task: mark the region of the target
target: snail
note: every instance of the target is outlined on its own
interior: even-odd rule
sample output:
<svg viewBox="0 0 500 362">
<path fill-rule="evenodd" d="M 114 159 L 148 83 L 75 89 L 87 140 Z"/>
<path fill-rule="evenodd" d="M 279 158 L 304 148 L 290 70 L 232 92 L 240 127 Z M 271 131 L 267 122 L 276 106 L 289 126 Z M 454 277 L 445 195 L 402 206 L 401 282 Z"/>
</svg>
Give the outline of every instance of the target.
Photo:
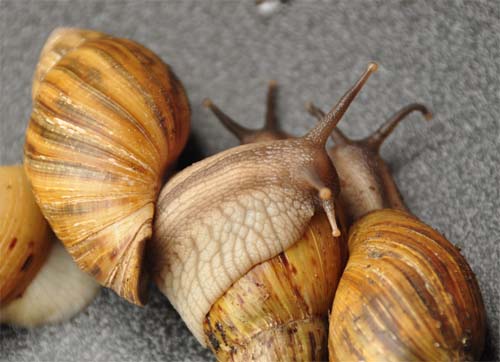
<svg viewBox="0 0 500 362">
<path fill-rule="evenodd" d="M 95 298 L 100 286 L 89 276 L 79 269 L 60 243 L 56 242 L 32 195 L 28 181 L 21 165 L 0 167 L 0 254 L 2 258 L 0 265 L 0 322 L 25 327 L 33 327 L 44 324 L 62 321 L 71 317 L 88 305 Z"/>
<path fill-rule="evenodd" d="M 269 290 L 291 295 L 294 303 L 301 303 L 302 290 L 293 290 L 295 281 L 291 279 L 292 290 L 288 291 L 279 285 L 273 286 L 281 277 L 267 278 L 266 284 L 258 280 L 239 283 L 244 275 L 250 271 L 261 274 L 263 279 L 276 262 L 261 264 L 288 249 L 301 237 L 317 211 L 324 210 L 329 223 L 329 232 L 335 237 L 341 236 L 335 215 L 335 199 L 338 194 L 338 177 L 325 149 L 325 144 L 330 134 L 377 65 L 371 62 L 363 75 L 321 122 L 303 137 L 246 144 L 227 150 L 196 163 L 178 173 L 165 186 L 160 193 L 154 227 L 155 235 L 148 247 L 154 278 L 159 288 L 169 299 L 200 343 L 209 344 L 216 350 L 220 339 L 233 338 L 232 316 L 223 321 L 221 316 L 226 308 L 228 314 L 244 307 L 245 301 L 231 303 L 222 302 L 211 312 L 213 307 L 232 285 L 237 289 L 230 293 L 241 296 L 246 292 L 249 298 L 271 298 Z M 286 345 L 292 342 L 310 340 L 310 345 L 299 344 L 299 348 L 310 354 L 307 358 L 318 359 L 321 349 L 313 345 L 322 340 L 317 323 L 303 323 L 299 320 L 278 328 L 261 331 L 246 352 L 244 346 L 232 345 L 228 354 L 234 360 L 274 360 L 278 356 L 283 359 L 295 357 L 293 347 Z M 262 313 L 249 310 L 238 315 L 260 317 Z M 214 325 L 207 318 L 210 311 L 211 317 L 221 318 L 221 322 Z M 257 321 L 241 321 L 250 331 Z M 303 285 L 301 289 L 315 289 L 316 285 Z M 278 311 L 287 305 L 273 305 Z M 227 323 L 228 329 L 221 328 L 222 322 Z M 214 331 L 206 337 L 204 330 Z M 256 265 L 265 270 L 252 270 Z M 303 281 L 302 277 L 296 277 L 297 282 Z M 258 322 L 267 327 L 265 322 Z"/>
<path fill-rule="evenodd" d="M 189 131 L 190 109 L 183 86 L 168 66 L 149 50 L 135 42 L 88 30 L 63 28 L 54 30 L 43 49 L 33 81 L 33 108 L 26 134 L 25 153 L 25 169 L 38 205 L 57 236 L 63 243 L 80 268 L 94 276 L 99 283 L 110 288 L 129 301 L 140 305 L 144 303 L 148 276 L 142 262 L 145 243 L 151 236 L 155 205 L 164 174 L 173 164 L 186 143 Z"/>
<path fill-rule="evenodd" d="M 386 164 L 378 153 L 380 146 L 402 118 L 413 111 L 419 111 L 429 119 L 431 114 L 423 105 L 414 104 L 404 108 L 385 123 L 377 132 L 361 141 L 351 141 L 338 129 L 333 134 L 336 144 L 330 153 L 341 180 L 343 201 L 348 205 L 347 212 L 354 223 L 350 229 L 348 242 L 349 258 L 336 292 L 332 308 L 329 331 L 329 361 L 386 361 L 417 360 L 422 361 L 477 360 L 481 357 L 485 336 L 485 310 L 477 281 L 465 258 L 445 237 L 412 215 L 407 209 Z M 311 103 L 309 111 L 321 120 L 326 115 Z"/>
<path fill-rule="evenodd" d="M 327 330 L 326 321 L 336 287 L 345 263 L 346 255 L 345 228 L 339 238 L 332 237 L 327 215 L 319 209 L 307 225 L 302 237 L 289 248 L 274 257 L 255 266 L 235 282 L 212 306 L 204 321 L 204 334 L 209 346 L 219 360 L 256 360 L 261 356 L 271 360 L 289 359 L 304 360 L 321 360 L 327 356 Z M 276 81 L 271 81 L 268 88 L 266 122 L 261 130 L 250 130 L 240 126 L 226 115 L 208 99 L 204 101 L 204 105 L 212 110 L 225 126 L 238 137 L 242 144 L 290 138 L 279 127 L 275 111 Z M 340 212 L 338 216 L 340 228 L 346 225 Z"/>
</svg>

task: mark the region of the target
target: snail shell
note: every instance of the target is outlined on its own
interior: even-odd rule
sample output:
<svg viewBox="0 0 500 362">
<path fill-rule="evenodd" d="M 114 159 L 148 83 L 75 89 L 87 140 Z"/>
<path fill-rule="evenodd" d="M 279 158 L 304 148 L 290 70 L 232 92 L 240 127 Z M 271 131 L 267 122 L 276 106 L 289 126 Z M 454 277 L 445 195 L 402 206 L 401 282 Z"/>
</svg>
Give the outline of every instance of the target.
<svg viewBox="0 0 500 362">
<path fill-rule="evenodd" d="M 325 214 L 319 211 L 310 221 L 302 237 L 292 246 L 278 255 L 254 267 L 233 284 L 212 306 L 204 321 L 205 341 L 220 361 L 248 361 L 307 360 L 314 361 L 325 360 L 327 353 L 327 318 L 334 294 L 345 263 L 347 249 L 343 236 L 334 239 L 331 234 L 331 228 Z M 338 222 L 343 225 L 342 216 Z"/>
<path fill-rule="evenodd" d="M 21 165 L 0 167 L 0 254 L 2 258 L 0 265 L 0 305 L 4 306 L 14 299 L 20 297 L 25 289 L 35 276 L 45 261 L 52 246 L 50 235 L 50 229 L 39 209 L 31 192 L 28 181 Z"/>
<path fill-rule="evenodd" d="M 59 29 L 54 32 L 43 49 L 33 88 L 33 110 L 26 135 L 25 154 L 25 168 L 38 204 L 58 237 L 81 268 L 90 273 L 103 285 L 111 288 L 131 302 L 142 305 L 147 277 L 141 268 L 145 241 L 151 237 L 155 203 L 164 173 L 173 163 L 186 143 L 189 130 L 190 111 L 187 98 L 182 85 L 169 68 L 153 53 L 138 43 L 91 31 L 76 29 Z"/>
<path fill-rule="evenodd" d="M 485 317 L 484 306 L 476 279 L 465 259 L 453 245 L 435 230 L 403 211 L 386 209 L 371 212 L 355 223 L 351 230 L 348 244 L 350 256 L 336 293 L 331 317 L 329 341 L 330 361 L 345 361 L 358 360 L 373 361 L 384 360 L 388 361 L 417 360 L 421 361 L 478 360 L 482 353 L 485 335 Z"/>
</svg>

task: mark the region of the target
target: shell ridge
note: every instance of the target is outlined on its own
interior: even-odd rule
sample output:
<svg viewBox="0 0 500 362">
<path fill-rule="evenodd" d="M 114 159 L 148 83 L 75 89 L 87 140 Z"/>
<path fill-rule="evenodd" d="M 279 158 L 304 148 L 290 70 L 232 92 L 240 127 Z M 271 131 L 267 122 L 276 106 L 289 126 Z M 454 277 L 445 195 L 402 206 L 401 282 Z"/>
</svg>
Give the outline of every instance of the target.
<svg viewBox="0 0 500 362">
<path fill-rule="evenodd" d="M 51 141 L 54 146 L 70 149 L 74 152 L 79 152 L 89 157 L 100 161 L 104 157 L 118 161 L 113 163 L 117 170 L 122 169 L 119 173 L 113 172 L 108 168 L 105 173 L 113 174 L 115 179 L 133 179 L 137 182 L 146 184 L 149 182 L 139 175 L 136 177 L 132 177 L 139 172 L 142 167 L 140 163 L 126 166 L 127 157 L 124 155 L 118 155 L 111 150 L 103 147 L 101 143 L 94 142 L 92 143 L 82 141 L 80 137 L 65 134 L 60 132 L 56 132 L 57 128 L 52 129 L 44 126 L 45 121 L 40 122 L 39 117 L 43 117 L 43 115 L 37 115 L 38 112 L 33 112 L 31 119 L 35 127 L 31 130 L 40 138 L 42 133 L 37 130 L 43 130 L 43 138 Z M 45 107 L 40 101 L 38 105 Z M 69 158 L 66 162 L 72 162 Z M 154 180 L 154 174 L 150 177 Z M 135 171 L 131 173 L 125 171 Z M 146 174 L 145 169 L 143 173 Z"/>
<path fill-rule="evenodd" d="M 117 99 L 108 94 L 102 89 L 97 87 L 97 83 L 91 86 L 81 78 L 75 70 L 69 65 L 59 65 L 54 68 L 56 70 L 60 70 L 77 82 L 79 82 L 79 86 L 86 90 L 98 99 L 99 102 L 109 109 L 119 114 L 122 119 L 127 121 L 144 136 L 144 140 L 146 140 L 157 153 L 159 151 L 158 146 L 153 143 L 150 131 L 142 125 L 140 121 L 136 119 L 132 112 L 126 108 L 124 104 Z M 45 84 L 48 80 L 43 80 Z"/>
<path fill-rule="evenodd" d="M 97 52 L 102 58 L 105 61 L 109 64 L 111 69 L 112 69 L 131 85 L 136 92 L 152 110 L 154 111 L 150 113 L 152 117 L 151 118 L 155 120 L 155 124 L 161 129 L 164 129 L 161 125 L 161 114 L 157 112 L 159 111 L 151 96 L 141 85 L 137 78 L 133 75 L 112 55 L 107 51 L 99 47 L 95 47 L 91 49 Z M 162 148 L 160 144 L 155 144 L 156 151 L 160 156 L 162 153 Z M 164 136 L 164 140 L 166 143 L 166 139 Z M 162 132 L 163 136 L 165 134 Z"/>
</svg>

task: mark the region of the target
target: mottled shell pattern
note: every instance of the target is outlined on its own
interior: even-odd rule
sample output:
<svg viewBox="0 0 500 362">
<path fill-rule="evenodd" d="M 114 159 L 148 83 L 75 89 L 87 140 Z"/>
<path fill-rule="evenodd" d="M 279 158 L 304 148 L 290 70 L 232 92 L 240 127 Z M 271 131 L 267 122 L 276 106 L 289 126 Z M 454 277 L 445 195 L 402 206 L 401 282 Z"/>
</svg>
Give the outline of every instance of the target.
<svg viewBox="0 0 500 362">
<path fill-rule="evenodd" d="M 182 85 L 167 65 L 153 53 L 138 43 L 92 31 L 76 29 L 58 29 L 53 32 L 42 52 L 33 87 L 33 110 L 26 134 L 25 155 L 25 168 L 32 185 L 37 202 L 56 234 L 82 269 L 92 274 L 102 285 L 112 288 L 120 295 L 133 303 L 142 304 L 147 277 L 142 267 L 145 243 L 151 236 L 155 204 L 165 171 L 172 165 L 186 143 L 189 131 L 190 111 L 188 101 Z"/>
<path fill-rule="evenodd" d="M 39 209 L 32 194 L 29 184 L 24 172 L 22 165 L 0 167 L 0 254 L 1 258 L 0 269 L 0 306 L 5 306 L 14 299 L 21 297 L 24 291 L 42 266 L 46 259 L 52 247 L 52 242 L 50 229 Z"/>
<path fill-rule="evenodd" d="M 371 212 L 355 223 L 351 230 L 348 244 L 350 256 L 336 293 L 331 315 L 329 343 L 330 361 L 386 361 L 417 360 L 421 361 L 478 360 L 482 352 L 485 335 L 485 315 L 483 302 L 475 276 L 466 261 L 457 248 L 436 231 L 404 211 L 385 209 Z"/>
</svg>

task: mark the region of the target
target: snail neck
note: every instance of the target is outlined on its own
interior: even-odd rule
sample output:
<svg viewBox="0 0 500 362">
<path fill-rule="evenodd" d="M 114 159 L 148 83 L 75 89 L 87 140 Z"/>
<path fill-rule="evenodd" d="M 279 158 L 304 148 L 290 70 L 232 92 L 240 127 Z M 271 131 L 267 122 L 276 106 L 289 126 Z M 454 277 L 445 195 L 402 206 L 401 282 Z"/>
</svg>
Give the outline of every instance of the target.
<svg viewBox="0 0 500 362">
<path fill-rule="evenodd" d="M 379 154 L 380 147 L 401 121 L 414 112 L 419 112 L 428 120 L 432 119 L 432 114 L 423 104 L 413 103 L 402 108 L 387 120 L 371 135 L 361 140 L 351 140 L 338 128 L 333 129 L 331 136 L 336 145 L 328 151 L 338 173 L 341 187 L 340 198 L 345 207 L 349 225 L 371 211 L 386 208 L 401 210 L 409 212 L 404 203 L 401 195 L 394 181 L 389 168 Z M 322 110 L 312 103 L 308 103 L 307 109 L 310 114 L 318 119 L 322 119 L 326 116 Z"/>
<path fill-rule="evenodd" d="M 403 201 L 400 193 L 391 175 L 389 168 L 378 154 L 365 145 L 363 141 L 350 141 L 342 144 L 338 144 L 328 151 L 334 163 L 340 178 L 341 192 L 340 197 L 346 209 L 348 218 L 350 222 L 354 222 L 366 214 L 372 211 L 385 208 L 389 208 L 408 211 Z"/>
</svg>

